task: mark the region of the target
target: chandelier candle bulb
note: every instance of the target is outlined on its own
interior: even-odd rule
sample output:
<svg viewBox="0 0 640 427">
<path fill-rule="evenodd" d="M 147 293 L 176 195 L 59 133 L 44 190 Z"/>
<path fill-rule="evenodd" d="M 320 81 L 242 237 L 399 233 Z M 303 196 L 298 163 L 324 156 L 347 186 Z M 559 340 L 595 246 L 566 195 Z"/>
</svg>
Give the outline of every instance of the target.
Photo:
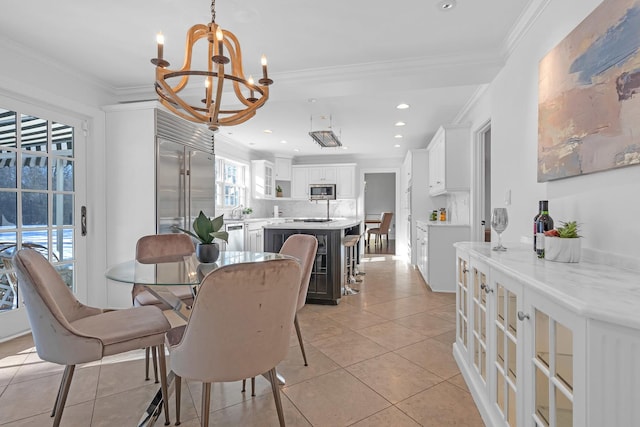
<svg viewBox="0 0 640 427">
<path fill-rule="evenodd" d="M 223 34 L 221 29 L 218 25 L 216 32 L 216 37 L 218 44 L 218 55 L 223 55 Z"/>
<path fill-rule="evenodd" d="M 164 37 L 162 33 L 158 33 L 156 37 L 158 54 L 157 52 L 158 59 L 163 59 L 163 51 L 164 41 Z"/>
</svg>

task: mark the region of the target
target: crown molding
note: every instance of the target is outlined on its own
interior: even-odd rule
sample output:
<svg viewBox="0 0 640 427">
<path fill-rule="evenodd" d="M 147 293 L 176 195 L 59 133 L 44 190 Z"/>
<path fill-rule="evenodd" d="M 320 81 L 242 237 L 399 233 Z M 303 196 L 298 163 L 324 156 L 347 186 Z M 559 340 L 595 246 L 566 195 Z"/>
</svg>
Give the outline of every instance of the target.
<svg viewBox="0 0 640 427">
<path fill-rule="evenodd" d="M 512 27 L 504 41 L 503 48 L 505 58 L 508 58 L 513 52 L 521 40 L 531 28 L 542 13 L 552 0 L 532 0 L 523 11 Z"/>
</svg>

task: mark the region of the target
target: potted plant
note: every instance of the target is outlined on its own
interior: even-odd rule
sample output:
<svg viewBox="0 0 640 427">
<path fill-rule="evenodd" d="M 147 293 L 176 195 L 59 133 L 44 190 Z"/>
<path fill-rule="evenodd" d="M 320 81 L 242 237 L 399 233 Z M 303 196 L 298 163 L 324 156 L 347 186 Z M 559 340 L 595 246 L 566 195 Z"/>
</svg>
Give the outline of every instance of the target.
<svg viewBox="0 0 640 427">
<path fill-rule="evenodd" d="M 253 209 L 251 207 L 247 207 L 242 210 L 242 214 L 246 216 L 247 216 L 253 213 Z"/>
<path fill-rule="evenodd" d="M 283 197 L 283 193 L 282 189 L 280 185 L 277 185 L 276 188 L 276 197 Z"/>
<path fill-rule="evenodd" d="M 579 231 L 579 226 L 576 221 L 570 221 L 566 222 L 561 222 L 561 226 L 556 229 L 550 230 L 545 232 L 545 241 L 544 245 L 545 247 L 544 258 L 551 261 L 572 263 L 579 262 L 581 253 L 581 247 Z"/>
<path fill-rule="evenodd" d="M 199 241 L 196 247 L 196 256 L 201 263 L 213 263 L 218 259 L 219 253 L 219 245 L 213 241 L 217 238 L 228 242 L 228 233 L 225 231 L 220 231 L 224 223 L 222 215 L 212 219 L 208 218 L 201 210 L 199 216 L 193 221 L 193 228 L 194 232 L 176 227 L 175 228 L 193 237 Z"/>
</svg>

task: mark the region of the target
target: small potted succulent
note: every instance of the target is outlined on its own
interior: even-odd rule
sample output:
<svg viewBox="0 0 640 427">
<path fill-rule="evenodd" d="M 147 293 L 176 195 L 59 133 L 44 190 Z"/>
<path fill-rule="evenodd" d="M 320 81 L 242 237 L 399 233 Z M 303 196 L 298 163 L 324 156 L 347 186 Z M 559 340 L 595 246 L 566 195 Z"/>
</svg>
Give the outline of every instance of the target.
<svg viewBox="0 0 640 427">
<path fill-rule="evenodd" d="M 280 185 L 277 185 L 276 188 L 276 197 L 283 197 L 283 191 Z"/>
<path fill-rule="evenodd" d="M 544 243 L 545 250 L 544 257 L 547 260 L 559 262 L 575 263 L 580 261 L 581 249 L 581 244 L 579 232 L 579 226 L 576 221 L 570 221 L 566 222 L 561 222 L 561 226 L 545 232 Z"/>
<path fill-rule="evenodd" d="M 248 216 L 253 213 L 253 209 L 251 207 L 247 207 L 242 210 L 242 213 L 244 216 Z"/>
<path fill-rule="evenodd" d="M 212 219 L 208 218 L 201 210 L 199 216 L 193 221 L 193 228 L 194 232 L 177 227 L 175 228 L 191 236 L 199 241 L 196 247 L 196 256 L 201 263 L 213 263 L 219 258 L 219 245 L 213 241 L 217 238 L 228 242 L 228 233 L 225 231 L 220 231 L 224 223 L 222 215 Z"/>
</svg>

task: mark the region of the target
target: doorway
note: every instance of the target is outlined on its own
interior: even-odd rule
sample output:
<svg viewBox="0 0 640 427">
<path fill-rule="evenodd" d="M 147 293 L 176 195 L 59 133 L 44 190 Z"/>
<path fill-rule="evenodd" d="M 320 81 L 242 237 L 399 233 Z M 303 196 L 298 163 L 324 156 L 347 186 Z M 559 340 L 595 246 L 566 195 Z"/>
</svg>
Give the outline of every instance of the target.
<svg viewBox="0 0 640 427">
<path fill-rule="evenodd" d="M 392 212 L 393 215 L 389 229 L 387 246 L 387 240 L 383 240 L 381 246 L 377 246 L 371 241 L 369 245 L 365 245 L 365 253 L 374 253 L 395 254 L 396 222 L 396 174 L 391 172 L 364 173 L 364 206 L 365 220 L 379 220 L 384 212 Z M 366 226 L 371 225 L 373 229 L 378 226 L 372 223 Z"/>
<path fill-rule="evenodd" d="M 471 227 L 472 239 L 476 241 L 491 242 L 491 227 L 490 223 L 491 217 L 491 123 L 488 119 L 475 133 L 474 143 L 472 149 L 473 167 L 472 204 Z"/>
</svg>

